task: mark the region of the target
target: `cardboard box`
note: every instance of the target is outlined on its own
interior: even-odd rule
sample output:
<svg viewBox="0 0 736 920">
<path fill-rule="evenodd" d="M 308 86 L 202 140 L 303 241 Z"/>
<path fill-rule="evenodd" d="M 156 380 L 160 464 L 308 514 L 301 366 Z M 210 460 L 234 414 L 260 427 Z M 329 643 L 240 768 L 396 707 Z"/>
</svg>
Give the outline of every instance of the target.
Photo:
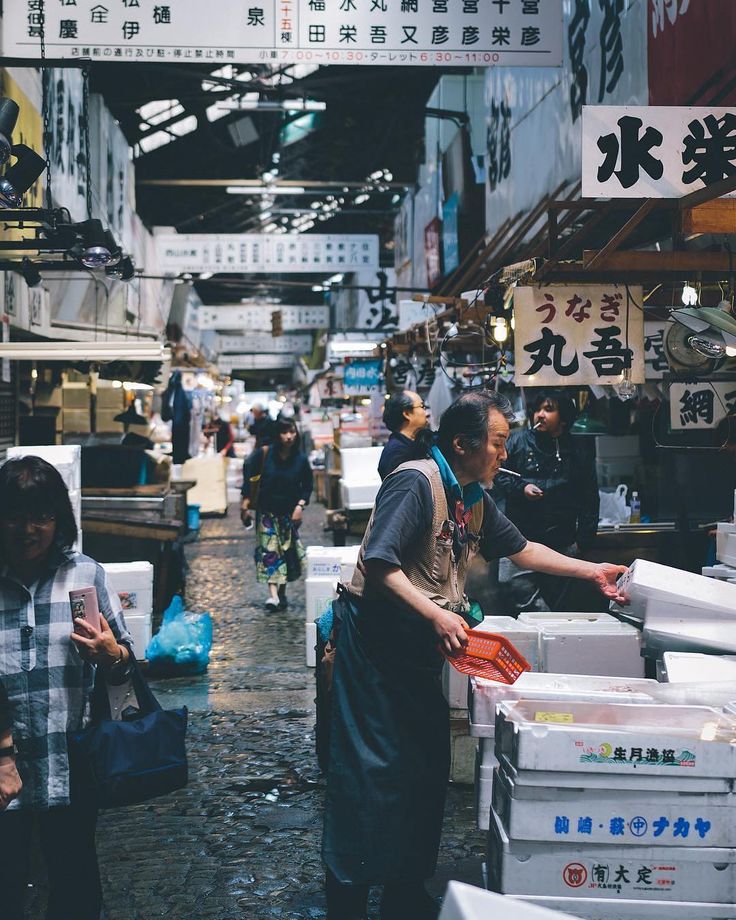
<svg viewBox="0 0 736 920">
<path fill-rule="evenodd" d="M 62 405 L 65 410 L 89 410 L 91 399 L 91 392 L 89 386 L 85 383 L 67 383 L 62 386 Z M 83 345 L 80 349 L 80 354 L 83 358 L 84 350 Z"/>
<path fill-rule="evenodd" d="M 503 754 L 518 770 L 537 770 L 591 773 L 606 773 L 731 778 L 736 771 L 736 719 L 709 707 L 630 704 L 603 704 L 583 702 L 558 702 L 541 700 L 499 703 L 496 722 L 496 754 L 500 761 Z"/>
<path fill-rule="evenodd" d="M 121 412 L 125 408 L 124 389 L 121 387 L 113 387 L 111 382 L 98 380 L 96 394 L 96 404 L 97 410 L 115 410 L 114 414 Z"/>
<path fill-rule="evenodd" d="M 96 431 L 100 433 L 114 433 L 118 432 L 122 434 L 123 430 L 123 423 L 114 420 L 115 416 L 120 414 L 121 408 L 111 409 L 101 408 L 98 406 L 96 410 Z"/>
<path fill-rule="evenodd" d="M 618 846 L 727 847 L 736 845 L 736 797 L 732 794 L 663 791 L 648 789 L 587 789 L 581 777 L 580 788 L 551 787 L 541 783 L 535 786 L 518 784 L 501 766 L 494 774 L 492 803 L 510 840 L 573 842 Z"/>
<path fill-rule="evenodd" d="M 487 864 L 489 888 L 500 893 L 554 897 L 593 897 L 617 900 L 621 897 L 639 900 L 670 901 L 706 901 L 732 904 L 736 898 L 736 850 L 732 848 L 701 848 L 649 846 L 623 847 L 586 844 L 542 843 L 510 840 L 496 814 L 492 811 Z"/>
<path fill-rule="evenodd" d="M 73 433 L 91 433 L 91 424 L 89 408 L 83 409 L 68 409 L 64 408 L 62 414 L 62 431 Z"/>
</svg>

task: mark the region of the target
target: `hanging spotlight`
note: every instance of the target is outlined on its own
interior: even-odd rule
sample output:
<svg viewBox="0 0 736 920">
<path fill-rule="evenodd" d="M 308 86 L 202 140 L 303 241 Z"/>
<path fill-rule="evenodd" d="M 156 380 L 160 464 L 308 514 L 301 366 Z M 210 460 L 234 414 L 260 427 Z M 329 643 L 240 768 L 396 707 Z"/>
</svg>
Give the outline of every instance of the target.
<svg viewBox="0 0 736 920">
<path fill-rule="evenodd" d="M 117 243 L 110 229 L 106 229 L 104 233 L 105 244 L 110 254 L 110 260 L 107 266 L 113 266 L 118 264 L 122 258 L 122 251 L 120 247 Z"/>
<path fill-rule="evenodd" d="M 505 342 L 508 338 L 509 331 L 506 319 L 502 317 L 495 317 L 492 333 L 493 337 L 496 342 L 501 343 Z"/>
<path fill-rule="evenodd" d="M 85 268 L 96 269 L 105 268 L 114 264 L 115 257 L 114 252 L 117 248 L 109 231 L 104 231 L 100 219 L 89 219 L 79 224 L 83 240 L 82 244 L 83 248 L 79 260 Z"/>
<path fill-rule="evenodd" d="M 42 281 L 42 277 L 35 263 L 25 257 L 22 261 L 21 273 L 28 287 L 31 288 L 37 287 Z"/>
<path fill-rule="evenodd" d="M 107 276 L 113 278 L 126 282 L 131 280 L 135 275 L 135 268 L 130 256 L 124 256 L 115 263 L 106 267 L 105 271 Z"/>
<path fill-rule="evenodd" d="M 46 160 L 26 145 L 18 144 L 11 147 L 12 155 L 18 159 L 16 163 L 7 168 L 3 176 L 0 180 L 0 208 L 14 208 L 21 207 L 23 196 L 43 173 L 46 167 Z M 2 156 L 2 146 L 0 142 L 0 160 Z"/>
<path fill-rule="evenodd" d="M 15 127 L 19 113 L 19 107 L 15 101 L 7 97 L 0 99 L 0 164 L 6 163 L 9 159 L 11 155 L 12 145 L 12 133 Z"/>
</svg>

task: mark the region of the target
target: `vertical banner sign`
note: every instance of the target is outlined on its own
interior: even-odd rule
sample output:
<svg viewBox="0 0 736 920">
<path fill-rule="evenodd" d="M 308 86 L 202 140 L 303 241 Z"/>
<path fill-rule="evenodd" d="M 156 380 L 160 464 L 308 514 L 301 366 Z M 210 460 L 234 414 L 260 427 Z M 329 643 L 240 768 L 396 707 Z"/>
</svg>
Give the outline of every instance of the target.
<svg viewBox="0 0 736 920">
<path fill-rule="evenodd" d="M 310 234 L 302 236 L 291 236 L 275 234 L 162 234 L 155 234 L 158 267 L 161 272 L 173 274 L 210 272 L 215 273 L 317 273 L 345 270 L 355 271 L 366 268 L 379 269 L 379 244 L 377 235 L 345 234 Z"/>
<path fill-rule="evenodd" d="M 48 57 L 134 62 L 149 61 L 209 61 L 275 64 L 291 62 L 325 64 L 375 64 L 456 66 L 493 65 L 560 66 L 562 62 L 562 0 L 246 0 L 217 0 L 217 15 L 204 15 L 200 0 L 181 0 L 165 5 L 129 0 L 103 4 L 95 0 L 63 0 L 45 4 L 45 38 Z M 38 0 L 13 0 L 5 5 L 3 24 L 3 52 L 5 56 L 39 58 L 42 14 Z"/>
<path fill-rule="evenodd" d="M 425 257 L 428 287 L 432 288 L 438 283 L 442 276 L 441 249 L 441 239 L 442 227 L 440 219 L 435 217 L 426 226 L 424 231 Z"/>
<path fill-rule="evenodd" d="M 729 382 L 694 381 L 690 383 L 671 383 L 669 392 L 670 402 L 670 424 L 672 430 L 691 430 L 714 429 L 729 415 L 736 413 L 736 380 Z"/>
<path fill-rule="evenodd" d="M 442 226 L 443 261 L 445 274 L 449 274 L 457 268 L 459 264 L 458 213 L 459 205 L 459 194 L 455 191 L 443 205 Z"/>
<path fill-rule="evenodd" d="M 672 323 L 665 320 L 645 320 L 644 325 L 644 350 L 645 376 L 646 380 L 655 380 L 662 379 L 669 370 L 669 366 L 664 351 L 664 338 Z"/>
<path fill-rule="evenodd" d="M 382 363 L 381 359 L 370 359 L 368 360 L 353 360 L 344 367 L 343 385 L 345 395 L 366 395 L 378 391 L 381 380 L 381 371 Z"/>
<path fill-rule="evenodd" d="M 630 357 L 630 376 L 633 383 L 644 383 L 644 348 L 643 313 L 635 304 L 642 304 L 642 288 L 632 286 L 628 308 L 626 288 L 612 284 L 607 285 L 552 286 L 546 287 L 518 287 L 514 294 L 515 338 L 515 379 L 517 386 L 610 385 L 619 384 Z"/>
<path fill-rule="evenodd" d="M 584 106 L 582 118 L 583 132 L 582 155 L 582 197 L 673 198 L 710 186 L 736 173 L 736 109 L 713 107 L 645 106 L 638 107 Z"/>
</svg>

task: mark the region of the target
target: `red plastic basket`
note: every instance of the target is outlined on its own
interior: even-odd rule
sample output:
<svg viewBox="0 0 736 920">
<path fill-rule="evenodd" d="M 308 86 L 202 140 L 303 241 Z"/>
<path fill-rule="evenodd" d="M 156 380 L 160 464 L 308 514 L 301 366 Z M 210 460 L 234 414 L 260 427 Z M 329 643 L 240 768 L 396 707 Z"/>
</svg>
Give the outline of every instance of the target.
<svg viewBox="0 0 736 920">
<path fill-rule="evenodd" d="M 511 642 L 505 636 L 474 630 L 467 630 L 468 643 L 462 651 L 452 655 L 445 653 L 450 664 L 461 673 L 507 684 L 513 684 L 523 672 L 531 670 L 531 666 Z"/>
</svg>

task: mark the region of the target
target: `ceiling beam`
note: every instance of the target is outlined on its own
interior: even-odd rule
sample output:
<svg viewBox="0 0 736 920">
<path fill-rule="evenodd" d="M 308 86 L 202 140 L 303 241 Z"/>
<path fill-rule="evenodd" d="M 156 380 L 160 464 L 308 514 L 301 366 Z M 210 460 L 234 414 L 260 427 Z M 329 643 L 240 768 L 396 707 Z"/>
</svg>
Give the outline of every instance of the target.
<svg viewBox="0 0 736 920">
<path fill-rule="evenodd" d="M 136 179 L 136 185 L 159 187 L 188 187 L 221 188 L 232 186 L 262 188 L 265 184 L 263 180 L 257 179 L 208 179 L 191 178 L 187 179 Z M 370 185 L 367 181 L 319 180 L 295 180 L 281 180 L 274 185 L 274 192 L 282 192 L 291 188 L 325 189 L 330 190 L 337 188 L 360 189 Z M 408 187 L 406 183 L 381 181 L 376 185 L 392 189 L 404 189 Z"/>
</svg>

